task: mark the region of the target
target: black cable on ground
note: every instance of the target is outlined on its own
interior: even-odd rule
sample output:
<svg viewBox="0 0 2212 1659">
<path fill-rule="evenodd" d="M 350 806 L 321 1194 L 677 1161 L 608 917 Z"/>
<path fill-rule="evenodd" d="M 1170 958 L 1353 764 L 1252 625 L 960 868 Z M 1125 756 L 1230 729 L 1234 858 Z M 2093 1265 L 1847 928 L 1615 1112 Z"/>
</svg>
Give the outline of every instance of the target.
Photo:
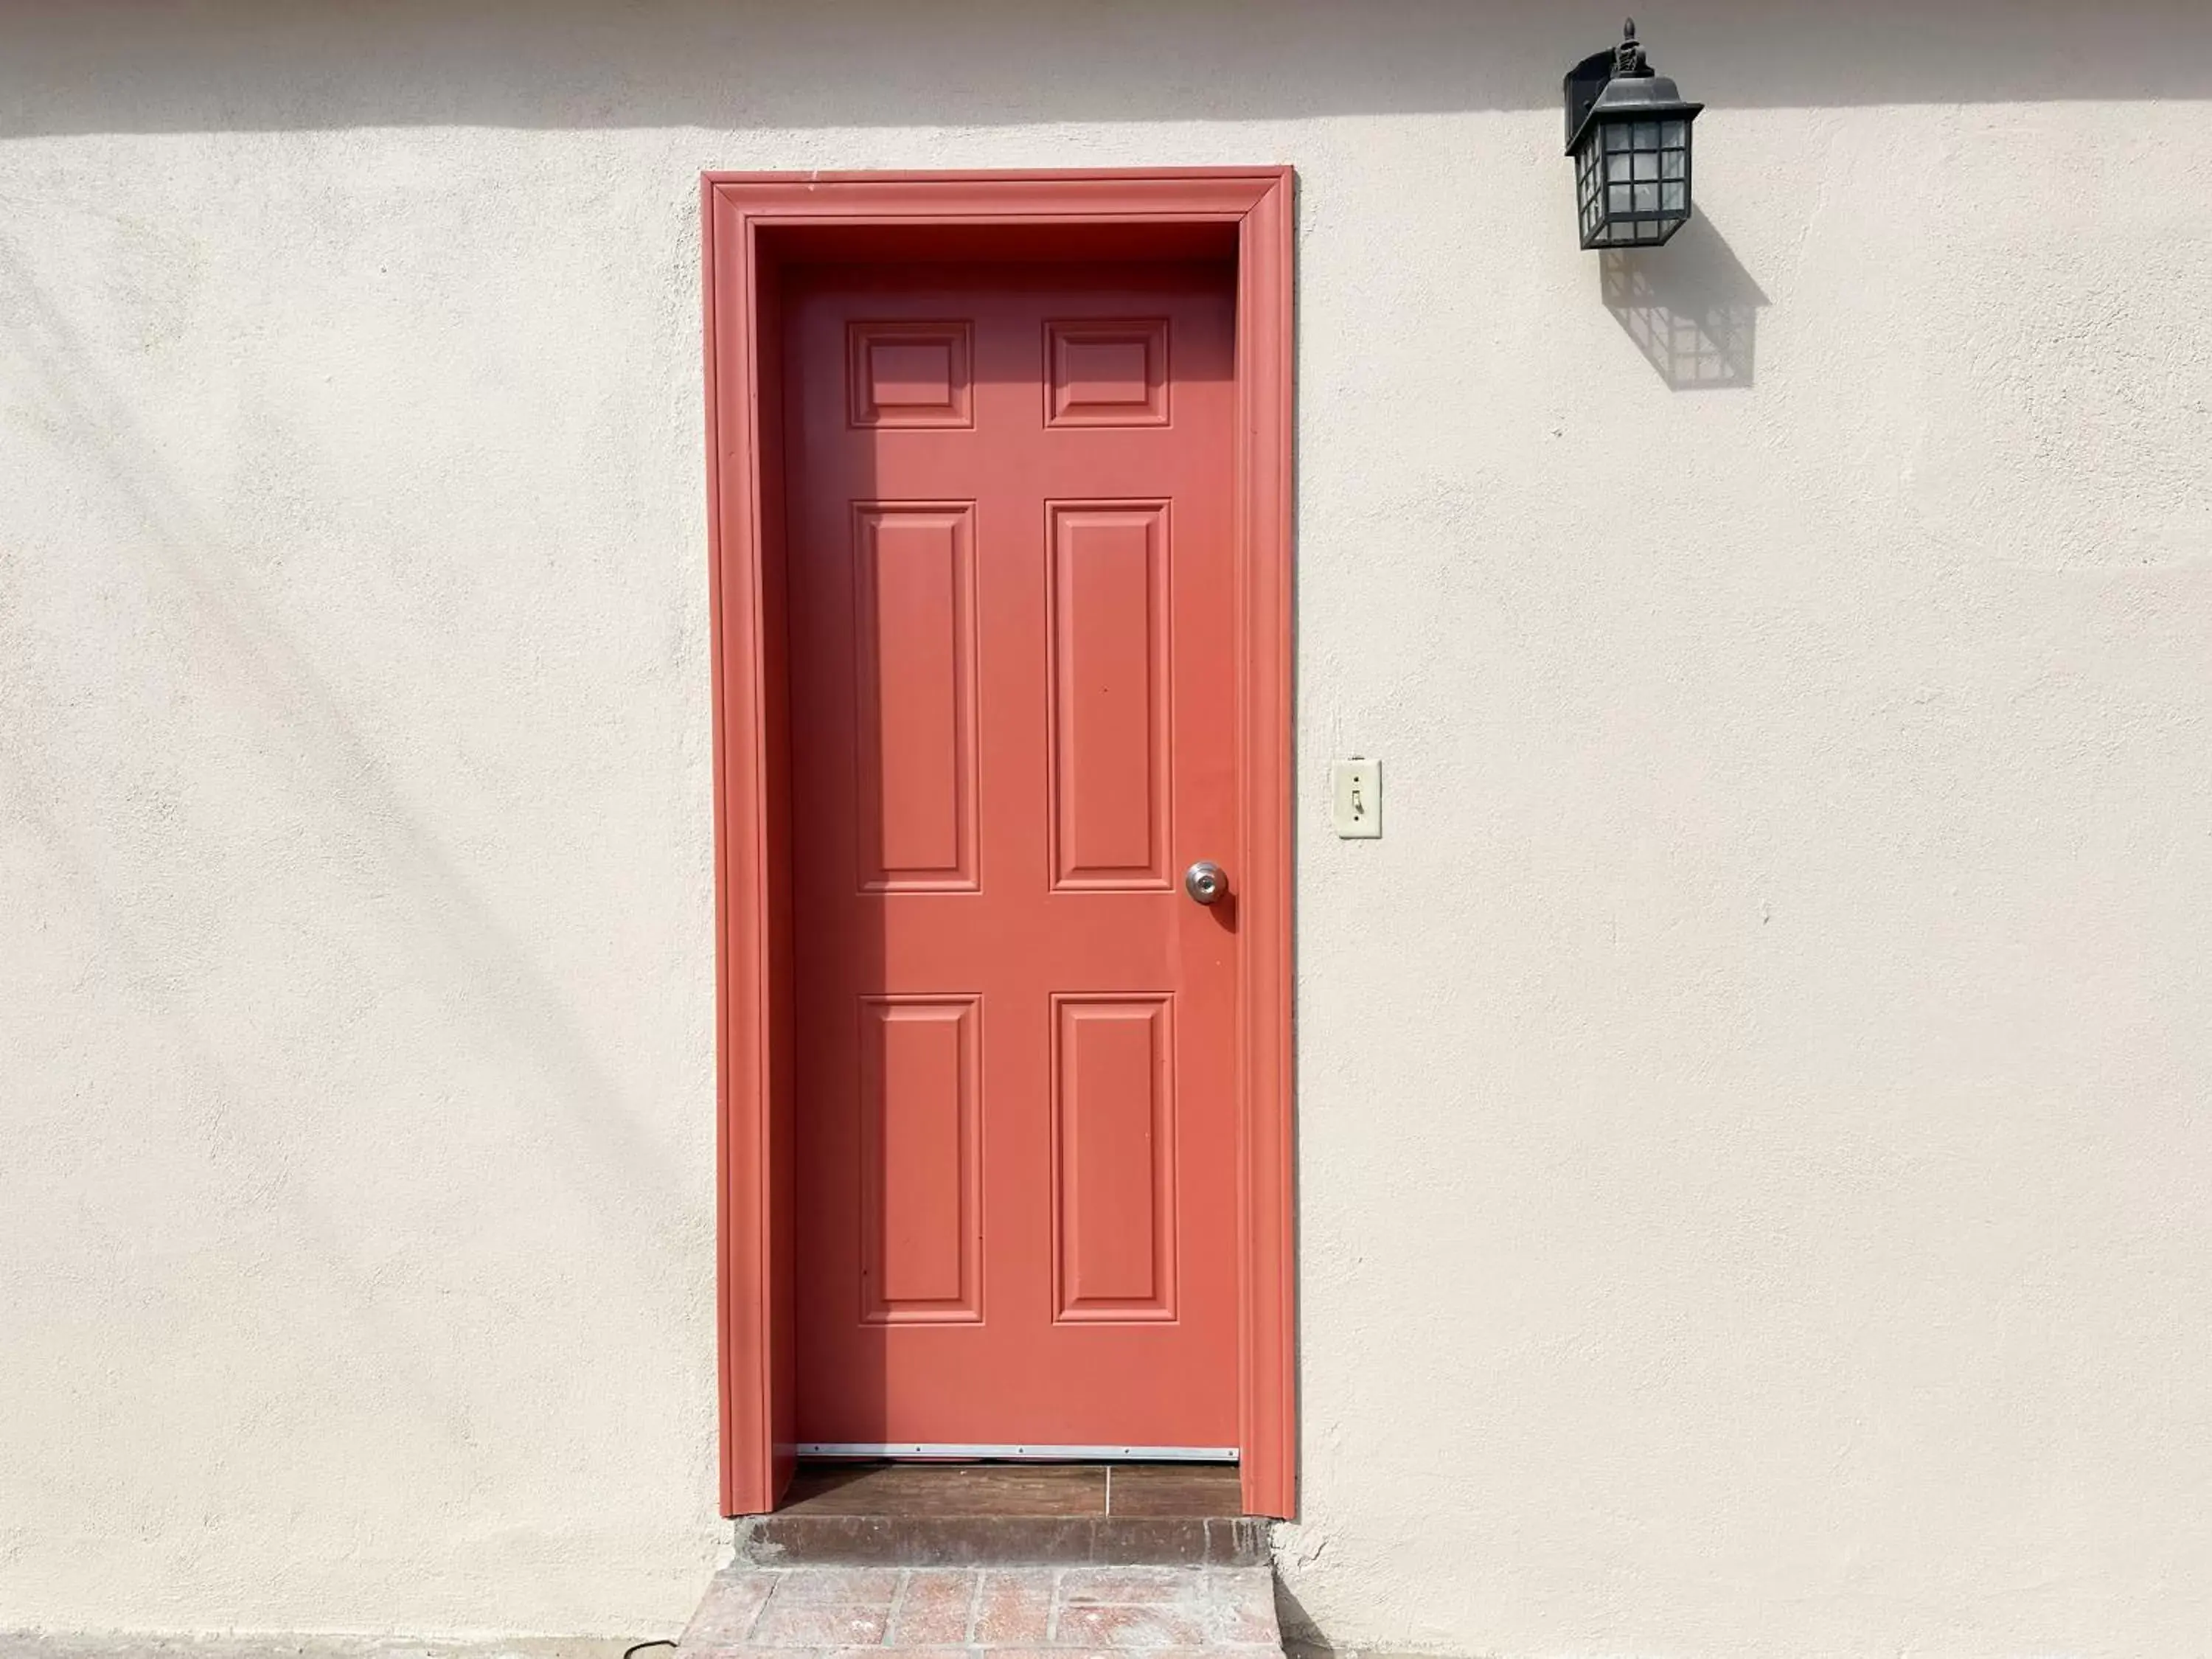
<svg viewBox="0 0 2212 1659">
<path fill-rule="evenodd" d="M 634 1656 L 645 1650 L 661 1647 L 674 1648 L 677 1644 L 675 1641 L 663 1638 L 640 1643 L 626 1650 L 622 1659 L 633 1659 Z"/>
</svg>

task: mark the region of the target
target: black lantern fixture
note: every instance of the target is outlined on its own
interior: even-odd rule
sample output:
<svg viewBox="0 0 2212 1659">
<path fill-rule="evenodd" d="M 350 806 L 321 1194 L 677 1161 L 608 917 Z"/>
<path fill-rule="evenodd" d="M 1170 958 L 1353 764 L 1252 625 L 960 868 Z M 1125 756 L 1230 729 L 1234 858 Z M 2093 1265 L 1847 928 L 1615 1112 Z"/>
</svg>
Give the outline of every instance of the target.
<svg viewBox="0 0 2212 1659">
<path fill-rule="evenodd" d="M 1663 245 L 1691 216 L 1691 126 L 1704 106 L 1681 100 L 1674 80 L 1653 73 L 1630 19 L 1619 47 L 1588 57 L 1570 71 L 1564 81 L 1568 153 L 1575 162 L 1581 246 L 1587 250 Z"/>
</svg>

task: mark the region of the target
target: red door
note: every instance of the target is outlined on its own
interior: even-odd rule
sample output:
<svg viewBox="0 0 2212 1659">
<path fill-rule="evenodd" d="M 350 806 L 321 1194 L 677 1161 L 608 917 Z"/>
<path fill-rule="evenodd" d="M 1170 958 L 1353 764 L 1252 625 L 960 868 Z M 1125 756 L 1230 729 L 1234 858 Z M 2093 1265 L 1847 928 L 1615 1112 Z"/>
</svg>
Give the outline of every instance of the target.
<svg viewBox="0 0 2212 1659">
<path fill-rule="evenodd" d="M 1238 826 L 1232 517 L 1232 276 L 1218 264 L 820 267 L 791 274 L 786 341 L 797 1114 L 797 1413 L 801 1446 L 1232 1449 L 1237 1443 L 1236 895 L 1207 906 L 1186 893 L 1188 865 L 1232 859 Z"/>
</svg>

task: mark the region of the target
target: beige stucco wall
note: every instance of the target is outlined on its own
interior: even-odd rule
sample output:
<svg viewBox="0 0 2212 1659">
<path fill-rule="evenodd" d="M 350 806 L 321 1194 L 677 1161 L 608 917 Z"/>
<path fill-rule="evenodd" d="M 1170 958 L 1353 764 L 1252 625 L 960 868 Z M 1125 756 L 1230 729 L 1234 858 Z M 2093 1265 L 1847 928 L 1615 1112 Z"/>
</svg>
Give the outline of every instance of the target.
<svg viewBox="0 0 2212 1659">
<path fill-rule="evenodd" d="M 648 1632 L 681 1617 L 713 1559 L 710 787 L 694 179 L 698 168 L 1294 162 L 1301 171 L 1299 854 L 1304 1520 L 1282 1540 L 1290 1594 L 1335 1641 L 1482 1654 L 2201 1654 L 2212 1621 L 2212 16 L 2201 4 L 1665 3 L 1641 19 L 1657 59 L 1701 98 L 1698 226 L 1637 270 L 1632 309 L 1572 245 L 1556 79 L 1617 17 L 1538 4 L 444 4 L 5 7 L 0 26 L 0 1626 Z M 1323 822 L 1325 762 L 1347 751 L 1383 758 L 1386 838 L 1339 843 Z"/>
</svg>

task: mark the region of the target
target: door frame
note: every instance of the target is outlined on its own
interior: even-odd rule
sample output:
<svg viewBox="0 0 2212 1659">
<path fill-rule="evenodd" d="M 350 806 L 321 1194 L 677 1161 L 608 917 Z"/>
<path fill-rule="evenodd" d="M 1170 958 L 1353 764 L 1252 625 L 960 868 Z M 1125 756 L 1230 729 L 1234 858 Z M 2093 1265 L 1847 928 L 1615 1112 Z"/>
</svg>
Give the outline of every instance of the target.
<svg viewBox="0 0 2212 1659">
<path fill-rule="evenodd" d="M 793 1109 L 787 778 L 789 727 L 785 655 L 779 265 L 793 258 L 1234 257 L 1237 416 L 1235 492 L 1241 821 L 1237 869 L 1242 952 L 1237 1036 L 1238 1435 L 1243 1503 L 1246 1513 L 1291 1517 L 1296 1507 L 1291 918 L 1293 172 L 1286 168 L 702 174 L 702 201 L 715 826 L 718 1133 L 717 1266 L 721 1506 L 729 1516 L 773 1510 L 794 1465 Z"/>
</svg>

